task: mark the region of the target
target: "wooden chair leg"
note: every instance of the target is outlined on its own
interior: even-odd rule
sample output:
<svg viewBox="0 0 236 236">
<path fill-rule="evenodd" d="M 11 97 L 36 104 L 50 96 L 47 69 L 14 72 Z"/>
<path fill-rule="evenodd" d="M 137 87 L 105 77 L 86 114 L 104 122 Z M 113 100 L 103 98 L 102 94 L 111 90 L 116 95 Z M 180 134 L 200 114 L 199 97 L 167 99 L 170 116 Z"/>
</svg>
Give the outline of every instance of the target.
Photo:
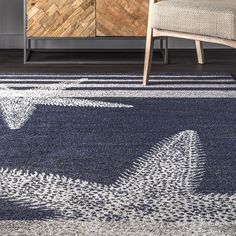
<svg viewBox="0 0 236 236">
<path fill-rule="evenodd" d="M 195 42 L 196 46 L 198 61 L 199 64 L 204 64 L 204 54 L 203 43 L 200 41 L 196 40 Z"/>
<path fill-rule="evenodd" d="M 146 42 L 145 56 L 144 67 L 143 81 L 143 85 L 147 85 L 149 80 L 149 76 L 151 68 L 153 52 L 153 47 L 154 41 L 153 34 L 153 30 L 152 28 L 148 28 Z"/>
</svg>

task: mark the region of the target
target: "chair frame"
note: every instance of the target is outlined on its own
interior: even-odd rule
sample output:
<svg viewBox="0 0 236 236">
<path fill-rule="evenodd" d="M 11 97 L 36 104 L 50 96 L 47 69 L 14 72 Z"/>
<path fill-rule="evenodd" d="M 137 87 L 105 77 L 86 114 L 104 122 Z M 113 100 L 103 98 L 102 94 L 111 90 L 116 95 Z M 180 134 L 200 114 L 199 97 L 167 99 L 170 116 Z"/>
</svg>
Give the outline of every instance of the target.
<svg viewBox="0 0 236 236">
<path fill-rule="evenodd" d="M 187 39 L 194 40 L 195 42 L 197 54 L 198 62 L 200 64 L 204 64 L 204 57 L 203 42 L 207 42 L 225 45 L 231 47 L 236 48 L 236 40 L 231 40 L 220 38 L 213 37 L 188 33 L 179 32 L 175 31 L 161 30 L 153 28 L 150 25 L 150 18 L 149 16 L 148 23 L 146 41 L 145 59 L 144 64 L 143 85 L 147 85 L 149 81 L 149 76 L 151 69 L 153 50 L 153 48 L 154 40 L 159 37 L 171 37 Z M 149 7 L 149 12 L 150 12 L 153 4 L 162 0 L 150 0 Z"/>
</svg>

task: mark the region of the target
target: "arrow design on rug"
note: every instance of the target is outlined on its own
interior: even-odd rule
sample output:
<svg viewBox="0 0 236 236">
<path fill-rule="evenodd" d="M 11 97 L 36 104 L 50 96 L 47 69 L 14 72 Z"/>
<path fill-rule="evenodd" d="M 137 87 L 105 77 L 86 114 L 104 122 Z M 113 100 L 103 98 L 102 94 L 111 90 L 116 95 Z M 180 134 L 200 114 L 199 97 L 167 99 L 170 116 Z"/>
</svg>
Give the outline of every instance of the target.
<svg viewBox="0 0 236 236">
<path fill-rule="evenodd" d="M 188 130 L 177 134 L 157 144 L 134 164 L 132 169 L 128 170 L 112 185 L 103 185 L 95 183 L 91 183 L 77 179 L 75 180 L 61 176 L 51 174 L 47 175 L 43 173 L 24 173 L 20 170 L 0 169 L 0 177 L 1 197 L 31 208 L 38 208 L 48 210 L 54 210 L 56 214 L 59 218 L 72 218 L 84 220 L 137 220 L 176 221 L 187 222 L 195 220 L 199 221 L 218 222 L 232 222 L 236 220 L 236 194 L 231 195 L 227 194 L 206 194 L 198 193 L 196 189 L 202 179 L 204 168 L 205 157 L 201 149 L 199 138 L 196 132 Z"/>
<path fill-rule="evenodd" d="M 68 83 L 64 82 L 62 83 L 42 86 L 38 88 L 25 90 L 19 90 L 11 89 L 6 86 L 0 88 L 0 110 L 7 125 L 11 129 L 20 129 L 24 124 L 32 115 L 35 110 L 37 105 L 46 105 L 63 106 L 86 107 L 95 107 L 118 108 L 130 108 L 134 106 L 115 103 L 103 102 L 99 101 L 71 98 L 65 98 L 61 97 L 62 91 L 68 88 L 76 87 L 81 82 L 87 81 L 87 79 L 81 79 L 74 83 Z"/>
</svg>

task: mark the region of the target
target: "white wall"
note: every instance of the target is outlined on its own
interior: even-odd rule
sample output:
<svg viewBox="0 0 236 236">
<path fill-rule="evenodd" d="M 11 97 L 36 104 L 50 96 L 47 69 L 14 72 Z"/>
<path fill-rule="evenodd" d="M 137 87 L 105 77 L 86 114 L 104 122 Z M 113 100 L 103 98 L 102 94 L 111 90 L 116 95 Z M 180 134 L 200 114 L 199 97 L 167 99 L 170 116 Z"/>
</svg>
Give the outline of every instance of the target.
<svg viewBox="0 0 236 236">
<path fill-rule="evenodd" d="M 0 0 L 0 48 L 23 48 L 23 0 Z M 72 40 L 64 41 L 63 40 L 57 41 L 47 41 L 37 42 L 34 46 L 41 48 L 77 48 L 144 48 L 144 40 L 137 40 L 133 41 L 121 39 L 122 40 L 104 40 L 98 39 L 96 40 L 82 40 L 76 41 Z M 174 39 L 170 39 L 170 48 L 193 48 L 195 44 L 191 41 L 187 40 Z M 217 45 L 211 45 L 207 44 L 207 47 L 220 47 Z"/>
</svg>

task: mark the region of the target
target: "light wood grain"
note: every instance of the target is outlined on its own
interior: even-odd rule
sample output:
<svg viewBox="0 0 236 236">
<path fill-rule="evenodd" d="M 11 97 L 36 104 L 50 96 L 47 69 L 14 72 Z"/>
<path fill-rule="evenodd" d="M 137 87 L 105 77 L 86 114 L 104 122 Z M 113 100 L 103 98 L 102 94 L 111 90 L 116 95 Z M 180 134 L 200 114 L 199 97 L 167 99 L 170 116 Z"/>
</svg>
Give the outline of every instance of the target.
<svg viewBox="0 0 236 236">
<path fill-rule="evenodd" d="M 204 62 L 204 55 L 202 42 L 206 42 L 220 44 L 228 46 L 234 48 L 236 48 L 236 40 L 232 40 L 207 36 L 194 34 L 171 31 L 165 30 L 153 29 L 152 38 L 152 40 L 159 37 L 173 37 L 186 39 L 195 40 L 198 58 L 198 62 L 201 64 L 205 63 Z M 143 80 L 143 84 L 145 85 L 148 83 L 151 64 L 151 60 L 149 59 L 150 49 L 149 44 L 147 43 L 146 51 L 145 53 L 146 57 L 145 62 Z M 150 37 L 148 32 L 147 37 L 147 41 L 148 43 L 150 41 L 149 37 Z M 154 0 L 149 0 L 152 1 Z"/>
<path fill-rule="evenodd" d="M 201 41 L 197 40 L 195 41 L 197 54 L 198 59 L 198 63 L 200 64 L 204 64 L 204 58 L 203 43 Z"/>
<path fill-rule="evenodd" d="M 95 0 L 27 0 L 27 36 L 30 37 L 95 37 Z"/>
<path fill-rule="evenodd" d="M 154 41 L 153 34 L 153 29 L 149 27 L 147 32 L 146 45 L 145 55 L 144 68 L 143 81 L 143 85 L 147 85 L 148 84 L 149 76 L 151 68 L 153 53 L 153 45 Z"/>
<path fill-rule="evenodd" d="M 220 44 L 235 48 L 236 48 L 236 40 L 232 40 L 220 38 L 213 37 L 201 35 L 186 33 L 179 32 L 173 31 L 162 30 L 154 29 L 153 32 L 153 36 L 155 37 L 159 37 L 163 36 L 181 38 L 193 40 L 197 40 L 202 42 L 206 42 Z"/>
<path fill-rule="evenodd" d="M 97 23 L 96 34 L 98 36 L 146 36 L 147 25 L 148 13 L 149 0 L 96 0 L 96 25 Z"/>
</svg>

